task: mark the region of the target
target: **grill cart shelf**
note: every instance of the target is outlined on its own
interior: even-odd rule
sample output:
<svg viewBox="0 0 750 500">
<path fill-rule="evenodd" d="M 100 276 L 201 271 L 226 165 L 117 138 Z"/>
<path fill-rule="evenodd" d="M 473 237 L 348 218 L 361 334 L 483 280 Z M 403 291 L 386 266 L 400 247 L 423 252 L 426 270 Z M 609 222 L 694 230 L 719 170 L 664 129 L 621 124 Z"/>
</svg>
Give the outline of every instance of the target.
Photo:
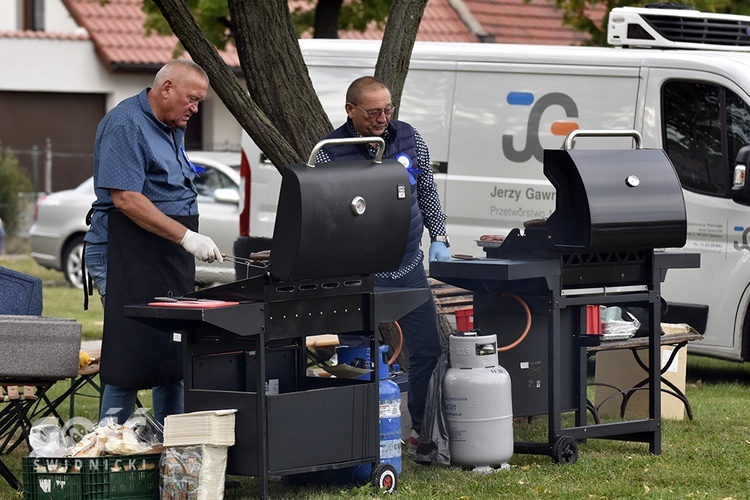
<svg viewBox="0 0 750 500">
<path fill-rule="evenodd" d="M 617 287 L 599 287 L 580 294 L 566 288 L 560 259 L 534 260 L 485 259 L 472 261 L 432 262 L 429 270 L 432 277 L 474 292 L 474 326 L 484 333 L 498 333 L 498 345 L 512 341 L 524 328 L 525 318 L 517 302 L 502 294 L 515 293 L 529 305 L 533 324 L 525 340 L 514 349 L 499 353 L 499 364 L 508 370 L 511 376 L 514 418 L 548 414 L 548 443 L 515 442 L 514 452 L 547 455 L 560 463 L 573 463 L 577 457 L 577 442 L 589 438 L 605 438 L 649 443 L 650 453 L 661 454 L 660 397 L 660 284 L 667 269 L 698 267 L 700 255 L 683 253 L 650 253 L 649 258 L 652 262 L 650 277 L 647 283 L 627 291 Z M 649 311 L 649 394 L 650 410 L 648 419 L 587 425 L 586 365 L 587 347 L 591 345 L 592 337 L 586 333 L 586 305 L 641 305 Z M 575 427 L 562 428 L 562 413 L 575 411 Z"/>
</svg>

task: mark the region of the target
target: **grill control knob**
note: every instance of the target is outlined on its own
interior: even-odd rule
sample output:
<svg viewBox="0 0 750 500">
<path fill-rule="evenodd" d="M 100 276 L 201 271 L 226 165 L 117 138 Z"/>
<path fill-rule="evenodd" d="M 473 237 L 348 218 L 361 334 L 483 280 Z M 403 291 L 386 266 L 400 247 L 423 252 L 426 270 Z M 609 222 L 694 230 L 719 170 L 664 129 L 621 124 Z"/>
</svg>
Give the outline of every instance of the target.
<svg viewBox="0 0 750 500">
<path fill-rule="evenodd" d="M 626 185 L 629 187 L 635 187 L 639 186 L 640 182 L 640 179 L 635 175 L 631 175 L 626 178 Z"/>
<path fill-rule="evenodd" d="M 351 210 L 354 216 L 358 216 L 363 215 L 366 209 L 366 203 L 363 197 L 357 196 L 352 199 L 351 205 Z"/>
</svg>

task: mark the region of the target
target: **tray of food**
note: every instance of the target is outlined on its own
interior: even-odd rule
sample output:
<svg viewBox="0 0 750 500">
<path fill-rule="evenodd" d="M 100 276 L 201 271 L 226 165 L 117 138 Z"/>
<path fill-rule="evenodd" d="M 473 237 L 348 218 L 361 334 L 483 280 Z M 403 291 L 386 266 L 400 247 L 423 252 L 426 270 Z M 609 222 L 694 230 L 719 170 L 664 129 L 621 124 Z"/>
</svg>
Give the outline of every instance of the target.
<svg viewBox="0 0 750 500">
<path fill-rule="evenodd" d="M 475 240 L 478 246 L 485 248 L 497 248 L 502 244 L 505 239 L 505 235 L 483 235 L 477 240 Z"/>
</svg>

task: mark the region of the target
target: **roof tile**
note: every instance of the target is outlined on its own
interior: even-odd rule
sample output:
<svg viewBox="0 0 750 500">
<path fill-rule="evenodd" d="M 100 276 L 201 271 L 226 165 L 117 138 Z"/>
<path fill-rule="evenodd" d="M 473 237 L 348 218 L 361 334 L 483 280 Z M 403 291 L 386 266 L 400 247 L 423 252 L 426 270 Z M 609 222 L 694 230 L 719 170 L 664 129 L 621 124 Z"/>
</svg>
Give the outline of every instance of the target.
<svg viewBox="0 0 750 500">
<path fill-rule="evenodd" d="M 145 35 L 143 26 L 146 16 L 141 9 L 142 0 L 109 0 L 104 4 L 99 0 L 62 0 L 77 23 L 87 29 L 90 37 L 105 65 L 115 71 L 120 67 L 160 65 L 171 59 L 178 41 L 175 36 Z M 499 43 L 527 43 L 536 44 L 573 45 L 585 43 L 588 39 L 588 34 L 575 32 L 561 23 L 562 13 L 550 0 L 462 0 L 481 27 Z M 477 42 L 477 37 L 447 0 L 429 0 L 417 36 L 418 41 Z M 37 32 L 0 33 L 0 37 L 80 39 L 86 35 L 65 35 Z M 341 39 L 382 39 L 382 31 L 373 23 L 363 32 L 339 32 Z M 227 64 L 236 68 L 240 67 L 235 47 L 230 44 L 221 54 Z M 290 0 L 290 7 L 303 7 L 311 5 L 305 0 Z M 309 32 L 302 37 L 310 37 Z"/>
</svg>

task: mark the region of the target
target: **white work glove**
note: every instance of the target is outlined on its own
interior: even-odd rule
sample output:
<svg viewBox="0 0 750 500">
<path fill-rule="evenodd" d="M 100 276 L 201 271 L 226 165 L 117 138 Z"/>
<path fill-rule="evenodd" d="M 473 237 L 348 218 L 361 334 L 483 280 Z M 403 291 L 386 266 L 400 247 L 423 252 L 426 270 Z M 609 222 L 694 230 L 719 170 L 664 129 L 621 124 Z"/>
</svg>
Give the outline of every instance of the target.
<svg viewBox="0 0 750 500">
<path fill-rule="evenodd" d="M 179 244 L 186 250 L 197 258 L 202 261 L 211 263 L 215 260 L 223 263 L 224 259 L 219 249 L 211 238 L 192 231 L 188 229 Z"/>
<path fill-rule="evenodd" d="M 451 257 L 450 252 L 444 242 L 436 241 L 431 243 L 428 254 L 430 262 L 435 261 L 450 261 Z"/>
</svg>

